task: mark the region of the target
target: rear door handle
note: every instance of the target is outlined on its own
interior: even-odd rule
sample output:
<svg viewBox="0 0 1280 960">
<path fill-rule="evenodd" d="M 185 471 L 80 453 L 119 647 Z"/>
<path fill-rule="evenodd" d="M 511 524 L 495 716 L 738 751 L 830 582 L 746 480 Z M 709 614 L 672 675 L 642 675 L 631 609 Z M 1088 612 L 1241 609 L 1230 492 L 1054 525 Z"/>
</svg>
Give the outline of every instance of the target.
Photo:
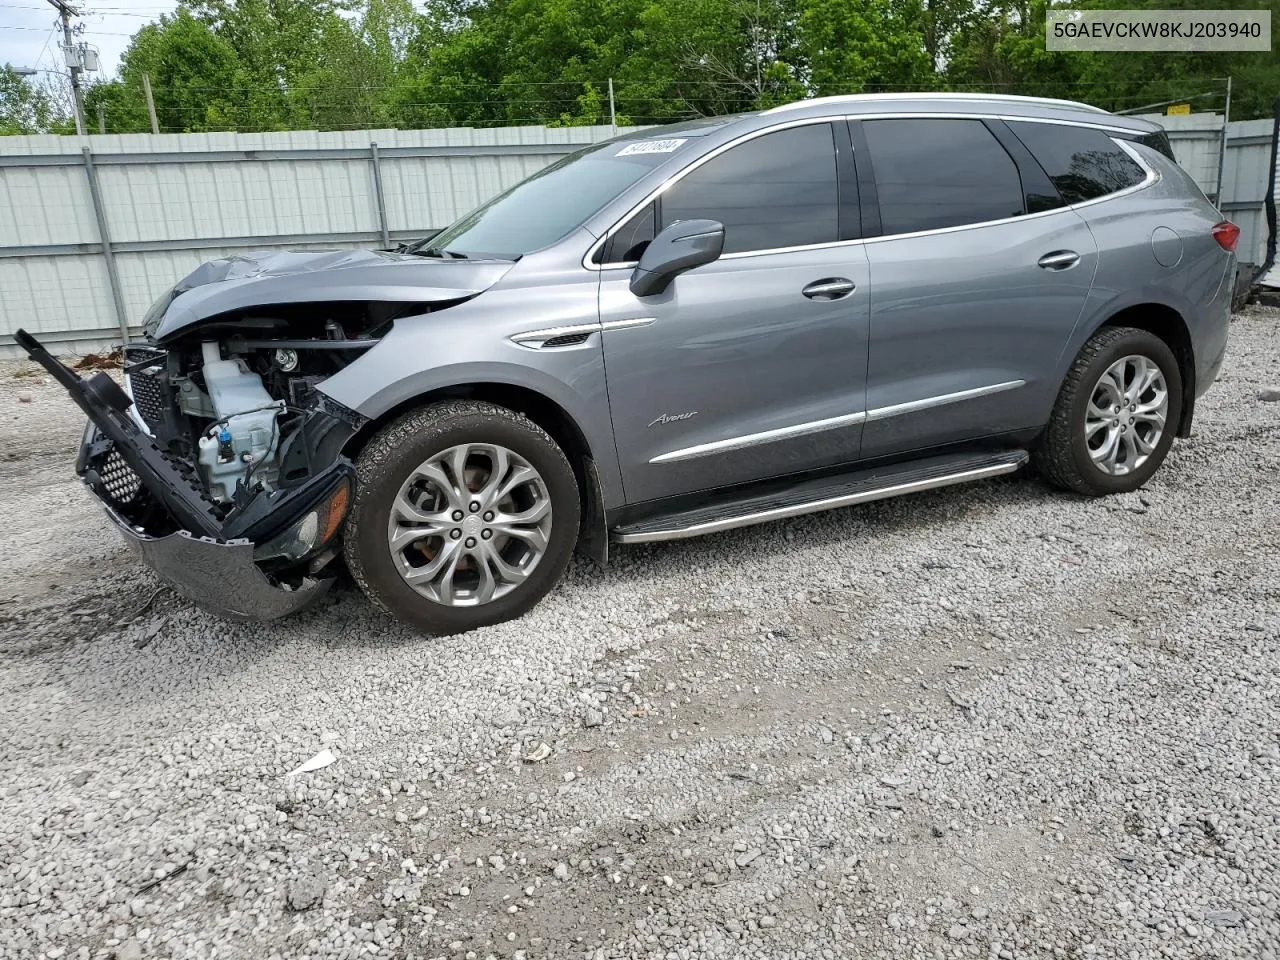
<svg viewBox="0 0 1280 960">
<path fill-rule="evenodd" d="M 1080 257 L 1076 252 L 1068 250 L 1050 252 L 1039 259 L 1038 264 L 1041 268 L 1052 270 L 1064 270 L 1073 267 L 1080 261 Z"/>
<path fill-rule="evenodd" d="M 854 282 L 845 278 L 826 278 L 812 283 L 803 288 L 802 294 L 809 299 L 826 301 L 839 299 L 847 296 L 856 290 L 856 286 Z"/>
</svg>

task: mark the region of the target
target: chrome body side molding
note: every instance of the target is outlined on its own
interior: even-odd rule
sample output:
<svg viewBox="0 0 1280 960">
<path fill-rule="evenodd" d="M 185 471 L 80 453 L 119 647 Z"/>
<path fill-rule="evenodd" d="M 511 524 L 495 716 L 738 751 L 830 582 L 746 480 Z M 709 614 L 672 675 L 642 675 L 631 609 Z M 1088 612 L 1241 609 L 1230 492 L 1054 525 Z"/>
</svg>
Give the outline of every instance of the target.
<svg viewBox="0 0 1280 960">
<path fill-rule="evenodd" d="M 1026 381 L 1019 379 L 967 390 L 873 409 L 866 413 L 867 422 L 877 421 L 953 403 L 981 397 L 1019 388 L 1025 385 Z"/>
<path fill-rule="evenodd" d="M 1020 379 L 972 389 L 844 415 L 701 444 L 671 451 L 650 459 L 651 464 L 671 463 L 736 450 L 761 444 L 784 440 L 865 422 L 872 422 L 1019 388 L 1025 385 L 1025 381 Z"/>
<path fill-rule="evenodd" d="M 859 412 L 825 419 L 702 444 L 676 450 L 652 458 L 649 462 L 655 464 L 681 461 L 716 454 L 819 432 L 860 423 L 866 419 L 866 413 Z"/>
</svg>

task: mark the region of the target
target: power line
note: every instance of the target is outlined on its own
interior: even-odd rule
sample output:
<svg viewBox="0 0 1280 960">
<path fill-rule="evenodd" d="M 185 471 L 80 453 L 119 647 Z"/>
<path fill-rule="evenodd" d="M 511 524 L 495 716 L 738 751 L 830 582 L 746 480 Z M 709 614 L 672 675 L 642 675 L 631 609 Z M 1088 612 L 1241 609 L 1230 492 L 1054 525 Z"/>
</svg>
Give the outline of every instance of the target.
<svg viewBox="0 0 1280 960">
<path fill-rule="evenodd" d="M 6 30 L 36 32 L 41 32 L 47 28 L 39 27 L 31 27 L 11 25 L 0 25 L 0 30 Z M 133 37 L 134 33 L 127 33 L 93 30 L 94 35 L 128 37 Z"/>
</svg>

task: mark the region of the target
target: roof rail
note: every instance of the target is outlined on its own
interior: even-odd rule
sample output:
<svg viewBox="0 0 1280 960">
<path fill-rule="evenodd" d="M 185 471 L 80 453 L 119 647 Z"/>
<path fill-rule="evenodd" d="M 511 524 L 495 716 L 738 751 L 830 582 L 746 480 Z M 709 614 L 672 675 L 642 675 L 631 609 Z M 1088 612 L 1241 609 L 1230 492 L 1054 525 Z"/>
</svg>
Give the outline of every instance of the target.
<svg viewBox="0 0 1280 960">
<path fill-rule="evenodd" d="M 904 92 L 900 93 L 877 93 L 845 95 L 822 97 L 798 101 L 769 109 L 764 114 L 773 114 L 818 104 L 861 103 L 882 101 L 945 100 L 1039 104 L 1047 104 L 1106 114 L 1107 110 L 1079 102 L 1061 99 L 998 94 L 935 92 Z"/>
</svg>

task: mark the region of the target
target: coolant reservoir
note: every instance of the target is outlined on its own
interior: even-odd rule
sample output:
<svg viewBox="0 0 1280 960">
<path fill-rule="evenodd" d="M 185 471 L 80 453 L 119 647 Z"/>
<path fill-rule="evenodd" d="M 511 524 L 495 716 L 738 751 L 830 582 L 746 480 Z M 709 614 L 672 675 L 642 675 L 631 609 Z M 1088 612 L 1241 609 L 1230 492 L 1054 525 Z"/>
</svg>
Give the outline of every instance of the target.
<svg viewBox="0 0 1280 960">
<path fill-rule="evenodd" d="M 263 386 L 261 378 L 252 372 L 238 359 L 210 359 L 207 352 L 207 360 L 202 369 L 206 389 L 219 420 L 211 435 L 202 436 L 199 442 L 198 462 L 208 491 L 216 499 L 227 501 L 233 496 L 237 483 L 244 478 L 251 464 L 261 464 L 253 468 L 253 477 L 271 486 L 276 474 L 275 452 L 279 439 L 276 420 L 281 404 L 273 399 Z"/>
</svg>

